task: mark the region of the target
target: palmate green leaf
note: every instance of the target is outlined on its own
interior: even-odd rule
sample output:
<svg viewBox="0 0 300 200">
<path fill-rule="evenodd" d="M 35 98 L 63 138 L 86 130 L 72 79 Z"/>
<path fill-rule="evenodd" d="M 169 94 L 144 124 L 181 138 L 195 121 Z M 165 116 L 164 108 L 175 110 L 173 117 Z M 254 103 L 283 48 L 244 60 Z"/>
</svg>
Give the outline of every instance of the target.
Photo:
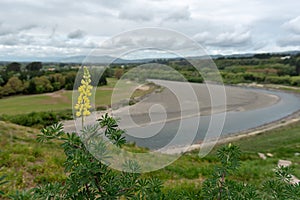
<svg viewBox="0 0 300 200">
<path fill-rule="evenodd" d="M 124 172 L 117 172 L 111 169 L 101 161 L 103 161 L 110 156 L 107 150 L 107 142 L 104 136 L 110 140 L 110 142 L 117 146 L 123 145 L 126 141 L 123 135 L 125 131 L 118 128 L 117 120 L 105 114 L 99 121 L 99 125 L 87 126 L 77 135 L 76 133 L 64 133 L 62 130 L 62 125 L 57 125 L 45 128 L 39 138 L 40 141 L 47 141 L 53 139 L 58 139 L 63 141 L 62 147 L 66 156 L 66 160 L 64 163 L 65 171 L 69 173 L 66 181 L 62 184 L 58 183 L 54 185 L 52 184 L 39 187 L 34 191 L 36 198 L 49 199 L 109 199 L 130 198 L 134 198 L 137 196 L 142 199 L 157 199 L 162 195 L 160 190 L 162 183 L 156 179 L 140 178 L 140 168 L 138 164 L 132 161 L 128 161 L 123 165 L 129 169 L 132 173 Z M 90 152 L 91 150 L 97 157 L 96 159 Z M 55 188 L 58 190 L 55 194 Z"/>
<path fill-rule="evenodd" d="M 109 116 L 107 112 L 106 114 L 104 114 L 100 119 L 96 120 L 99 121 L 101 128 L 106 127 L 110 127 L 108 128 L 114 129 L 118 127 L 117 120 Z"/>
<path fill-rule="evenodd" d="M 63 126 L 62 122 L 57 124 L 55 124 L 42 129 L 41 132 L 43 134 L 39 134 L 37 137 L 37 141 L 41 143 L 54 139 L 61 139 L 61 136 L 64 135 Z"/>
<path fill-rule="evenodd" d="M 83 130 L 81 130 L 80 137 L 85 143 L 94 138 L 94 137 L 98 137 L 98 136 L 103 134 L 103 133 L 99 131 L 99 124 L 96 124 L 92 125 L 84 126 Z"/>
<path fill-rule="evenodd" d="M 265 196 L 270 197 L 274 199 L 282 199 L 298 200 L 300 196 L 300 187 L 299 183 L 297 184 L 291 184 L 290 182 L 291 174 L 289 174 L 293 172 L 293 169 L 289 167 L 284 167 L 282 166 L 275 169 L 276 179 L 266 181 L 263 185 L 264 193 Z"/>
<path fill-rule="evenodd" d="M 286 186 L 286 195 L 291 199 L 300 199 L 300 183 L 296 183 L 298 184 L 290 184 Z"/>
<path fill-rule="evenodd" d="M 34 200 L 38 198 L 34 198 L 32 195 L 32 194 L 31 190 L 25 191 L 24 190 L 22 191 L 17 190 L 14 194 L 10 195 L 9 196 L 10 199 L 15 200 Z"/>
<path fill-rule="evenodd" d="M 159 193 L 161 190 L 163 184 L 161 180 L 155 177 L 151 177 L 148 182 L 149 184 L 149 188 L 152 193 Z"/>
<path fill-rule="evenodd" d="M 9 181 L 5 181 L 6 176 L 4 175 L 0 177 L 0 185 L 2 185 L 8 182 Z"/>
<path fill-rule="evenodd" d="M 136 173 L 140 173 L 141 171 L 141 169 L 137 162 L 131 160 L 127 160 L 123 165 L 124 172 L 125 171 L 132 173 L 130 174 Z"/>
<path fill-rule="evenodd" d="M 241 152 L 238 146 L 229 144 L 229 145 L 222 147 L 217 151 L 217 155 L 222 164 L 223 169 L 228 172 L 229 171 L 233 171 L 237 169 L 239 167 L 240 163 L 240 156 Z"/>
<path fill-rule="evenodd" d="M 63 198 L 64 194 L 62 193 L 61 193 L 63 188 L 62 187 L 60 183 L 49 183 L 42 186 L 39 186 L 33 189 L 34 195 L 33 194 L 33 199 L 40 200 L 49 199 L 58 200 Z"/>
<path fill-rule="evenodd" d="M 278 180 L 285 182 L 290 182 L 290 179 L 291 181 L 293 170 L 294 172 L 293 168 L 290 167 L 280 166 L 276 168 L 275 171 L 276 176 Z"/>
<path fill-rule="evenodd" d="M 8 181 L 5 181 L 6 176 L 1 176 L 0 179 L 0 186 L 4 184 L 8 183 Z M 4 194 L 4 192 L 0 190 L 0 196 Z"/>
</svg>

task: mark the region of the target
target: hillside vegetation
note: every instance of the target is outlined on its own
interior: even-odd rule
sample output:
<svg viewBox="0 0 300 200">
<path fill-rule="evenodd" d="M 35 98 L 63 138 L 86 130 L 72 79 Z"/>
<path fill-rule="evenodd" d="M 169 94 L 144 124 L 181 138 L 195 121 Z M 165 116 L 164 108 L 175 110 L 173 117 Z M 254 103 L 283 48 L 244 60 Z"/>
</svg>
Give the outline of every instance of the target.
<svg viewBox="0 0 300 200">
<path fill-rule="evenodd" d="M 5 192 L 12 193 L 16 190 L 28 189 L 39 184 L 58 181 L 63 182 L 66 176 L 62 167 L 65 157 L 59 143 L 55 142 L 49 142 L 45 144 L 36 143 L 36 137 L 40 130 L 20 126 L 0 121 L 1 152 L 0 155 L 0 175 L 6 175 L 8 182 L 0 187 Z M 300 161 L 299 157 L 300 149 L 300 123 L 298 122 L 289 127 L 285 127 L 270 131 L 260 135 L 243 139 L 232 143 L 239 146 L 242 152 L 241 161 L 241 166 L 238 172 L 233 175 L 233 179 L 260 186 L 266 179 L 274 177 L 273 169 L 276 167 L 279 159 L 283 159 L 292 161 L 292 166 L 295 170 L 294 175 L 300 178 Z M 164 182 L 164 191 L 179 191 L 183 190 L 190 191 L 199 191 L 201 187 L 202 182 L 208 178 L 212 173 L 215 165 L 219 163 L 216 155 L 216 151 L 219 147 L 217 146 L 209 155 L 204 158 L 198 158 L 198 151 L 186 153 L 171 165 L 161 170 L 142 175 L 146 177 L 158 177 Z M 269 157 L 265 160 L 259 159 L 258 152 L 265 153 L 271 153 L 274 157 Z M 131 146 L 126 148 L 136 148 Z"/>
</svg>

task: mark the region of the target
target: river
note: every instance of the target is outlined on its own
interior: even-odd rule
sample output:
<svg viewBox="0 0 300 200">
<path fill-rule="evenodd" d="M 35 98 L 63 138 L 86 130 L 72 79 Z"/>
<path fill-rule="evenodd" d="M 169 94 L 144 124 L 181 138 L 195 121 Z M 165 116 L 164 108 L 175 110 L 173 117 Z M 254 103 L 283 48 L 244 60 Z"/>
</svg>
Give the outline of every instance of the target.
<svg viewBox="0 0 300 200">
<path fill-rule="evenodd" d="M 156 150 L 171 144 L 174 146 L 190 145 L 191 140 L 193 144 L 203 140 L 205 136 L 211 137 L 207 133 L 210 121 L 213 116 L 216 119 L 224 117 L 224 112 L 206 116 L 198 116 L 170 121 L 165 123 L 164 122 L 152 124 L 148 126 L 144 126 L 141 132 L 141 128 L 128 128 L 127 131 L 126 137 L 128 141 L 134 142 L 139 146 L 141 146 Z M 275 91 L 260 89 L 246 88 L 244 89 L 250 92 L 261 92 L 266 94 L 275 95 L 281 99 L 278 102 L 272 105 L 262 108 L 245 111 L 231 111 L 227 112 L 223 128 L 220 134 L 223 136 L 234 134 L 241 131 L 257 127 L 285 117 L 300 109 L 300 96 L 290 93 Z M 157 131 L 157 133 L 153 135 L 152 131 Z M 196 127 L 196 131 L 190 127 Z M 176 141 L 172 140 L 176 135 Z M 178 129 L 180 129 L 180 133 L 178 133 Z M 144 137 L 149 135 L 152 137 Z"/>
</svg>

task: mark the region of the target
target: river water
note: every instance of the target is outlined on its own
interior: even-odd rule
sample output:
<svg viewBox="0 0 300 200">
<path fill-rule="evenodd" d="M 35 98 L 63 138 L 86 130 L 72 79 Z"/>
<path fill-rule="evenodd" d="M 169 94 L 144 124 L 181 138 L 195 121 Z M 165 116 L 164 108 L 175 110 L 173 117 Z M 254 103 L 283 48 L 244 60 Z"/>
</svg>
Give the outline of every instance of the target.
<svg viewBox="0 0 300 200">
<path fill-rule="evenodd" d="M 143 127 L 142 132 L 140 128 L 131 128 L 127 129 L 126 137 L 128 141 L 134 142 L 138 145 L 152 149 L 160 149 L 166 146 L 178 146 L 189 145 L 192 143 L 196 143 L 204 139 L 204 137 L 213 137 L 214 134 L 219 135 L 218 133 L 207 133 L 212 117 L 217 120 L 223 118 L 224 112 L 210 116 L 196 116 L 179 120 L 176 120 L 164 123 L 158 123 Z M 277 96 L 281 99 L 277 103 L 267 107 L 247 111 L 231 112 L 227 112 L 224 125 L 220 133 L 223 136 L 234 134 L 241 131 L 257 127 L 285 117 L 300 109 L 300 97 L 294 94 L 282 92 L 259 89 L 245 88 L 245 90 L 260 92 Z M 151 132 L 158 130 L 155 135 Z M 139 135 L 133 134 L 138 132 Z M 152 137 L 144 137 L 148 135 Z M 177 140 L 174 140 L 175 136 Z"/>
</svg>

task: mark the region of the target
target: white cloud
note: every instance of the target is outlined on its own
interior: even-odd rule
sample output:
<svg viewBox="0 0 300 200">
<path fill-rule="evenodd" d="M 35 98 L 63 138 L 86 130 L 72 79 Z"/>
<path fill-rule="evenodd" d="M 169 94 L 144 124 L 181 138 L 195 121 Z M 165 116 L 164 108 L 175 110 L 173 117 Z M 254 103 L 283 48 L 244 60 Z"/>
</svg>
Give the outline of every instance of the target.
<svg viewBox="0 0 300 200">
<path fill-rule="evenodd" d="M 247 47 L 252 44 L 252 36 L 250 30 L 247 29 L 241 26 L 237 26 L 232 30 L 221 31 L 207 32 L 207 31 L 195 34 L 192 38 L 204 46 L 216 47 L 221 48 L 228 48 L 243 47 Z"/>
<path fill-rule="evenodd" d="M 0 5 L 0 50 L 2 57 L 9 56 L 20 56 L 55 55 L 60 56 L 74 54 L 83 54 L 98 46 L 106 39 L 121 32 L 142 27 L 157 27 L 173 29 L 193 38 L 205 47 L 211 53 L 266 51 L 293 49 L 299 49 L 300 19 L 299 13 L 300 1 L 296 0 L 288 0 L 284 1 L 276 0 L 271 1 L 255 0 L 248 1 L 232 0 L 219 0 L 209 1 L 189 0 L 181 1 L 165 0 L 161 1 L 155 0 L 111 0 L 107 1 L 89 0 L 73 3 L 67 0 L 46 0 L 42 1 L 28 0 L 1 0 Z M 131 41 L 124 39 L 118 43 L 126 46 L 133 42 L 138 42 L 149 45 L 158 43 L 162 46 L 178 46 L 172 38 L 159 38 L 155 39 L 143 39 Z M 179 45 L 184 46 L 184 42 Z"/>
<path fill-rule="evenodd" d="M 299 49 L 300 45 L 300 16 L 297 16 L 283 23 L 282 27 L 285 31 L 285 34 L 278 38 L 277 43 L 280 47 L 291 47 L 297 49 Z"/>
</svg>

